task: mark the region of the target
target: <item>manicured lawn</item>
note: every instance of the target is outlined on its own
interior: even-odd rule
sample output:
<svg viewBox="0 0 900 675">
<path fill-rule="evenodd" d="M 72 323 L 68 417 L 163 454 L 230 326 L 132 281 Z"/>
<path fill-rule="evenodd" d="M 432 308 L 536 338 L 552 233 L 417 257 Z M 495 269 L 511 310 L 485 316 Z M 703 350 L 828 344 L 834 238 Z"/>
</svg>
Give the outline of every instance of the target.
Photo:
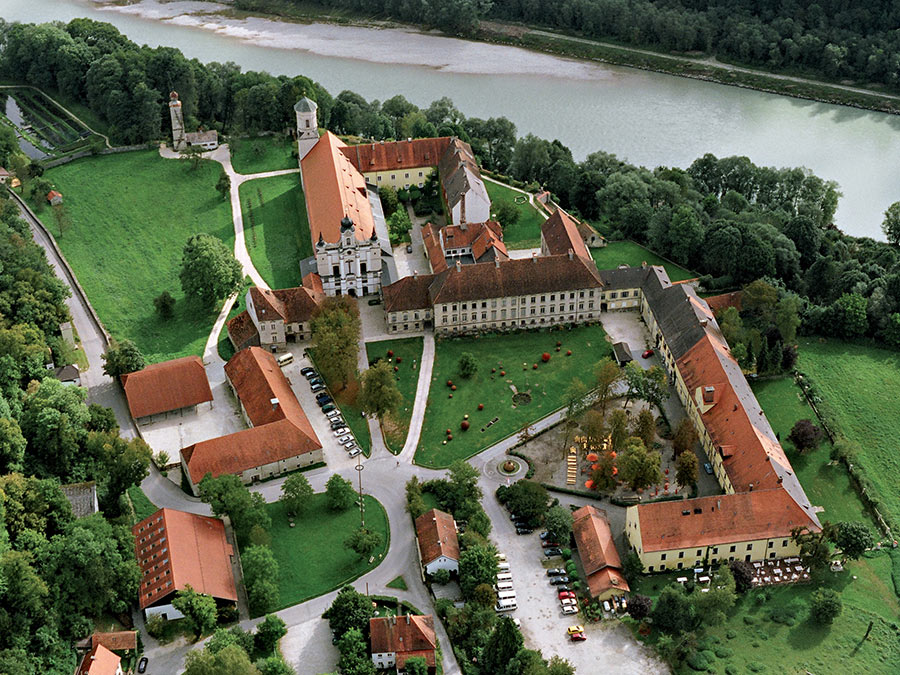
<svg viewBox="0 0 900 675">
<path fill-rule="evenodd" d="M 485 180 L 485 185 L 492 203 L 507 202 L 514 204 L 519 211 L 519 218 L 515 224 L 504 228 L 504 243 L 511 249 L 531 248 L 540 246 L 541 226 L 545 219 L 541 213 L 527 201 L 526 196 L 504 185 Z"/>
<path fill-rule="evenodd" d="M 897 450 L 900 439 L 900 416 L 897 411 L 900 398 L 900 353 L 867 345 L 834 340 L 822 341 L 811 338 L 801 340 L 799 369 L 807 374 L 821 399 L 820 410 L 855 447 L 854 461 L 869 480 L 882 504 L 882 515 L 896 528 L 900 523 L 900 491 L 897 487 L 900 476 L 900 454 Z"/>
<path fill-rule="evenodd" d="M 297 146 L 287 136 L 265 136 L 260 138 L 237 139 L 229 143 L 232 154 L 232 166 L 239 174 L 250 174 L 298 167 L 298 160 L 293 154 Z"/>
<path fill-rule="evenodd" d="M 640 266 L 645 261 L 651 265 L 659 265 L 664 266 L 672 282 L 696 278 L 697 275 L 674 263 L 666 261 L 648 249 L 632 241 L 615 241 L 610 243 L 606 247 L 590 249 L 593 258 L 599 270 L 614 269 L 621 265 Z"/>
<path fill-rule="evenodd" d="M 358 445 L 367 457 L 371 455 L 371 441 L 367 419 L 363 416 L 361 408 L 356 403 L 359 385 L 358 381 L 352 381 L 343 389 L 338 388 L 341 383 L 333 383 L 325 379 L 328 390 L 337 404 L 348 427 L 352 432 Z M 315 356 L 313 348 L 308 350 L 309 355 L 315 366 Z M 321 368 L 315 367 L 321 374 Z"/>
<path fill-rule="evenodd" d="M 313 255 L 304 196 L 298 173 L 244 182 L 239 189 L 245 233 L 246 245 L 254 266 L 272 288 L 289 288 L 301 285 L 299 261 Z"/>
<path fill-rule="evenodd" d="M 385 418 L 382 428 L 388 449 L 395 454 L 401 452 L 407 436 L 414 403 L 419 374 L 419 369 L 423 346 L 423 340 L 420 336 L 400 339 L 366 343 L 367 356 L 370 363 L 379 357 L 388 359 L 387 352 L 393 350 L 395 367 L 398 369 L 395 374 L 399 390 L 403 398 L 399 408 L 394 414 Z M 401 359 L 400 364 L 395 363 L 397 358 Z"/>
<path fill-rule="evenodd" d="M 136 523 L 148 517 L 157 511 L 158 507 L 152 503 L 139 486 L 132 486 L 127 489 L 127 493 L 130 498 L 135 511 L 135 523 Z"/>
<path fill-rule="evenodd" d="M 384 545 L 374 553 L 375 560 L 372 564 L 344 546 L 344 539 L 360 525 L 358 508 L 354 506 L 344 511 L 336 512 L 328 508 L 324 492 L 314 495 L 306 513 L 295 521 L 295 527 L 291 528 L 282 504 L 278 502 L 266 504 L 273 523 L 270 532 L 272 549 L 280 568 L 278 608 L 283 608 L 323 594 L 339 587 L 376 567 L 388 549 L 390 534 L 386 512 L 379 502 L 371 496 L 364 495 L 366 528 L 382 533 Z"/>
<path fill-rule="evenodd" d="M 160 158 L 156 151 L 142 151 L 81 159 L 46 171 L 45 176 L 61 191 L 72 226 L 57 240 L 103 323 L 113 337 L 132 339 L 150 362 L 201 354 L 217 311 L 204 311 L 184 297 L 178 277 L 183 246 L 191 235 L 203 232 L 220 237 L 231 250 L 234 244 L 230 204 L 215 189 L 221 166 L 207 161 L 192 171 L 186 162 Z M 165 322 L 154 311 L 153 298 L 168 290 L 176 300 L 175 317 Z M 48 208 L 39 215 L 54 235 L 58 234 L 54 217 Z"/>
<path fill-rule="evenodd" d="M 589 384 L 594 364 L 612 351 L 600 324 L 575 328 L 441 340 L 437 344 L 430 394 L 416 461 L 420 465 L 437 468 L 446 467 L 455 460 L 471 456 L 563 406 L 567 389 L 574 377 Z M 468 381 L 458 373 L 458 362 L 463 352 L 472 352 L 478 364 L 478 373 Z M 513 404 L 514 390 L 530 395 L 530 401 L 517 406 Z M 460 425 L 465 414 L 470 415 L 470 429 L 462 432 Z M 445 383 L 450 379 L 458 388 L 449 399 L 450 390 Z M 545 351 L 553 357 L 546 363 L 541 363 L 541 356 Z M 453 440 L 443 444 L 448 428 L 452 430 Z M 560 352 L 555 352 L 557 340 L 562 343 Z M 484 404 L 484 411 L 477 411 L 478 404 Z M 572 356 L 565 356 L 567 350 L 572 350 Z M 531 366 L 539 363 L 537 371 Z M 487 426 L 496 417 L 496 423 Z"/>
<path fill-rule="evenodd" d="M 402 590 L 408 590 L 407 584 L 402 576 L 399 576 L 394 579 L 386 584 L 387 587 Z"/>
</svg>

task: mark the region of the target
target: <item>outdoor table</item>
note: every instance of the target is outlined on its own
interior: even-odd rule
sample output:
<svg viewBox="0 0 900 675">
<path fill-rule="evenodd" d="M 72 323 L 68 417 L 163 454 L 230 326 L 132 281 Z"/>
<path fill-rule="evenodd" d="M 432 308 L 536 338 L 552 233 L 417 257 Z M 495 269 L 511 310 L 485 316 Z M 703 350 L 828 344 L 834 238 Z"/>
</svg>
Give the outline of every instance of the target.
<svg viewBox="0 0 900 675">
<path fill-rule="evenodd" d="M 684 583 L 687 581 L 687 577 L 679 577 L 675 580 L 679 583 Z"/>
<path fill-rule="evenodd" d="M 698 581 L 702 583 L 708 583 L 710 580 L 711 579 L 707 576 L 703 576 L 699 577 Z"/>
</svg>

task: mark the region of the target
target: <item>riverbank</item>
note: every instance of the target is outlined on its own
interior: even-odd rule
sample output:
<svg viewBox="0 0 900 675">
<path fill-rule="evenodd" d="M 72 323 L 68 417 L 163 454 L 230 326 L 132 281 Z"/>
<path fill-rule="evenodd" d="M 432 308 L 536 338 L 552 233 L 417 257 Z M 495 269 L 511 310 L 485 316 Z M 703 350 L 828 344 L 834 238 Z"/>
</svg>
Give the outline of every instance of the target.
<svg viewBox="0 0 900 675">
<path fill-rule="evenodd" d="M 527 26 L 482 20 L 478 33 L 461 39 L 522 48 L 550 55 L 632 68 L 818 102 L 900 115 L 900 96 L 853 86 L 818 81 L 786 74 L 771 73 L 715 61 L 714 57 L 694 58 L 572 36 Z M 367 28 L 412 28 L 424 33 L 445 34 L 367 14 L 322 7 L 314 2 L 295 3 L 284 0 L 251 0 L 243 3 L 244 9 L 230 8 L 216 13 L 236 18 L 261 17 L 300 23 L 326 23 Z"/>
</svg>

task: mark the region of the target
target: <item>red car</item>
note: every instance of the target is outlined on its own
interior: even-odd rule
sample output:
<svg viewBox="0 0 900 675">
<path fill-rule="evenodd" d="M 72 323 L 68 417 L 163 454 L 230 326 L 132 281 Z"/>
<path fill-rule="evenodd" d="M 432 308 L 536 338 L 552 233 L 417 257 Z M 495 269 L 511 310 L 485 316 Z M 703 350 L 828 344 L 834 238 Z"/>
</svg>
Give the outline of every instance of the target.
<svg viewBox="0 0 900 675">
<path fill-rule="evenodd" d="M 654 350 L 650 349 L 646 349 L 642 354 L 642 358 L 648 358 L 654 355 Z"/>
<path fill-rule="evenodd" d="M 558 593 L 558 597 L 561 601 L 561 599 L 568 598 L 575 599 L 576 597 L 575 593 L 571 591 L 561 591 Z"/>
<path fill-rule="evenodd" d="M 574 642 L 583 641 L 587 640 L 586 639 L 586 635 L 585 637 L 584 633 L 578 632 L 580 633 L 574 633 L 570 635 L 570 640 Z"/>
</svg>

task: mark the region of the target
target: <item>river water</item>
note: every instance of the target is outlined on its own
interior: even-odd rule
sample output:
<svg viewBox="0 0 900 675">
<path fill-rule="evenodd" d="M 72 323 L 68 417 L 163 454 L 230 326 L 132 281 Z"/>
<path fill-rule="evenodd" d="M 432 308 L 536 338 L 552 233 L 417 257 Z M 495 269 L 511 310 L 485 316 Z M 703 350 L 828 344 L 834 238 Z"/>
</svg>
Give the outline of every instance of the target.
<svg viewBox="0 0 900 675">
<path fill-rule="evenodd" d="M 518 131 L 564 142 L 579 160 L 598 149 L 613 153 L 631 162 L 648 166 L 667 165 L 685 167 L 703 153 L 746 155 L 759 165 L 805 166 L 824 178 L 838 181 L 843 194 L 836 217 L 837 225 L 850 234 L 883 239 L 880 228 L 883 211 L 900 196 L 900 117 L 801 100 L 627 68 L 592 64 L 503 46 L 477 43 L 410 31 L 315 24 L 308 25 L 254 18 L 237 20 L 214 14 L 216 6 L 206 2 L 160 2 L 149 0 L 122 6 L 78 0 L 0 0 L 0 18 L 38 23 L 84 16 L 112 23 L 136 43 L 173 46 L 202 61 L 232 61 L 247 69 L 290 75 L 303 74 L 320 82 L 335 95 L 345 88 L 382 101 L 399 93 L 421 107 L 442 96 L 449 96 L 466 116 L 506 116 L 517 125 Z"/>
</svg>

